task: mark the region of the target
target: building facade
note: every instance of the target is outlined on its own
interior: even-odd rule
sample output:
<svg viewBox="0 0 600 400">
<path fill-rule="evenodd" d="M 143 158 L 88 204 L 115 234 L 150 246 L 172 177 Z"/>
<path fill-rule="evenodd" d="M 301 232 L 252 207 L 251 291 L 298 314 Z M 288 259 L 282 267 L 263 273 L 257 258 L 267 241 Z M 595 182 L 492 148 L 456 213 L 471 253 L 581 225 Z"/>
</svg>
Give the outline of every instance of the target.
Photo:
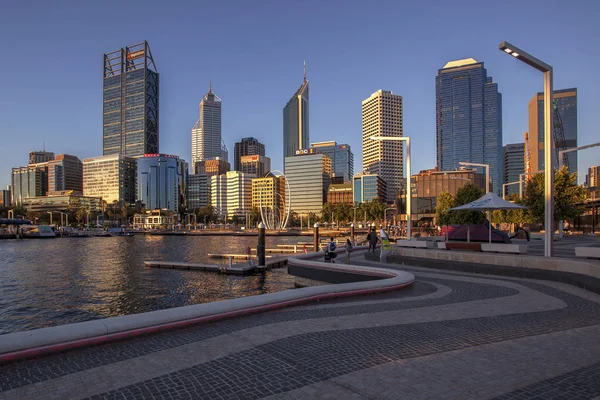
<svg viewBox="0 0 600 400">
<path fill-rule="evenodd" d="M 95 215 L 102 212 L 102 199 L 99 197 L 94 197 L 84 196 L 79 192 L 72 190 L 67 190 L 63 191 L 57 191 L 50 195 L 46 196 L 34 197 L 23 199 L 23 205 L 29 212 L 42 213 L 52 211 L 57 212 L 61 211 L 66 212 L 75 212 L 90 213 Z M 88 216 L 81 214 L 83 220 Z"/>
<path fill-rule="evenodd" d="M 252 199 L 252 177 L 237 171 L 230 171 L 222 175 L 211 176 L 211 204 L 216 214 L 222 219 L 227 221 L 234 217 L 244 217 L 251 211 Z"/>
<path fill-rule="evenodd" d="M 103 156 L 118 154 L 129 157 L 139 157 L 145 154 L 154 154 L 159 153 L 159 76 L 148 43 L 144 41 L 135 45 L 122 48 L 104 55 L 103 82 Z"/>
<path fill-rule="evenodd" d="M 50 194 L 54 192 L 72 190 L 81 193 L 83 192 L 83 165 L 80 159 L 75 156 L 63 154 L 60 154 L 53 159 L 47 162 L 48 174 L 48 193 Z"/>
<path fill-rule="evenodd" d="M 352 204 L 354 203 L 353 190 L 353 183 L 345 183 L 341 184 L 330 184 L 327 195 L 327 202 L 335 205 L 343 203 Z"/>
<path fill-rule="evenodd" d="M 55 157 L 55 153 L 51 152 L 47 152 L 44 150 L 42 151 L 33 151 L 29 152 L 29 164 L 34 164 L 43 163 L 54 159 Z"/>
<path fill-rule="evenodd" d="M 311 143 L 311 147 L 315 149 L 320 153 L 324 154 L 332 160 L 332 179 L 342 177 L 342 183 L 346 183 L 351 182 L 354 175 L 354 163 L 353 154 L 351 150 L 351 146 L 346 144 L 338 144 L 334 141 L 330 141 L 324 142 Z"/>
<path fill-rule="evenodd" d="M 403 144 L 399 141 L 377 141 L 370 138 L 374 136 L 403 137 L 403 108 L 402 97 L 394 94 L 390 91 L 379 90 L 362 102 L 362 133 L 363 167 L 365 174 L 378 174 L 387 184 L 387 197 L 386 201 L 393 202 L 397 193 L 400 188 L 403 177 Z"/>
<path fill-rule="evenodd" d="M 296 151 L 300 149 L 305 149 L 309 147 L 309 83 L 306 77 L 306 70 L 305 68 L 304 81 L 300 87 L 287 103 L 283 110 L 283 158 L 294 156 Z"/>
<path fill-rule="evenodd" d="M 441 172 L 459 169 L 459 162 L 481 163 L 489 165 L 493 191 L 500 195 L 502 184 L 503 157 L 502 142 L 502 98 L 497 86 L 488 75 L 483 63 L 470 58 L 450 62 L 438 71 L 436 78 L 436 131 L 437 167 Z"/>
<path fill-rule="evenodd" d="M 265 145 L 261 143 L 256 139 L 252 137 L 248 137 L 246 138 L 242 138 L 240 142 L 236 142 L 234 146 L 234 170 L 241 171 L 241 158 L 245 156 L 257 155 L 261 156 L 265 156 Z"/>
<path fill-rule="evenodd" d="M 266 177 L 256 178 L 252 179 L 252 207 L 258 209 L 262 208 L 271 209 L 277 209 L 283 212 L 285 204 L 285 178 L 282 176 L 270 176 Z"/>
<path fill-rule="evenodd" d="M 226 147 L 223 142 L 221 128 L 222 124 L 221 117 L 221 113 L 222 99 L 212 92 L 212 85 L 210 85 L 208 93 L 204 96 L 199 105 L 199 118 L 192 129 L 192 166 L 200 161 L 216 159 L 220 159 L 228 161 L 228 152 Z"/>
<path fill-rule="evenodd" d="M 387 201 L 388 197 L 387 186 L 385 181 L 381 177 L 376 174 L 360 174 L 353 177 L 353 195 L 354 203 L 362 203 L 371 201 L 377 199 L 382 202 Z"/>
<path fill-rule="evenodd" d="M 242 156 L 240 162 L 240 168 L 239 170 L 245 174 L 253 175 L 255 177 L 262 177 L 271 171 L 271 161 L 269 157 L 262 156 L 258 155 L 249 155 L 245 156 Z"/>
<path fill-rule="evenodd" d="M 600 166 L 593 166 L 589 168 L 588 167 L 588 172 L 585 178 L 585 181 L 584 185 L 589 188 L 597 188 L 599 187 L 600 179 Z"/>
<path fill-rule="evenodd" d="M 567 149 L 577 147 L 577 88 L 571 88 L 569 89 L 557 90 L 553 92 L 553 115 L 554 131 L 562 126 L 562 130 L 566 143 L 560 145 Z M 531 166 L 532 172 L 544 171 L 544 107 L 543 93 L 538 93 L 529 101 L 529 142 L 531 158 Z M 577 151 L 567 153 L 570 172 L 577 172 L 578 164 Z M 553 163 L 557 162 L 556 154 L 552 154 Z M 555 117 L 557 112 L 560 118 L 560 122 Z"/>
<path fill-rule="evenodd" d="M 312 213 L 320 215 L 322 211 L 323 205 L 327 198 L 327 194 L 331 178 L 331 159 L 323 154 L 316 153 L 302 154 L 290 157 L 285 157 L 284 161 L 286 174 L 285 173 L 290 189 L 286 194 L 287 201 L 291 203 L 291 211 L 301 214 L 307 214 Z"/>
<path fill-rule="evenodd" d="M 230 171 L 230 164 L 226 160 L 218 159 L 214 159 L 210 160 L 205 160 L 194 163 L 194 170 L 195 174 L 206 174 L 209 176 L 220 175 Z"/>
<path fill-rule="evenodd" d="M 517 143 L 515 144 L 509 144 L 504 146 L 503 151 L 503 162 L 504 166 L 503 179 L 503 183 L 505 184 L 519 181 L 520 175 L 524 173 L 525 169 L 525 150 L 524 143 Z M 516 194 L 519 193 L 519 185 L 512 184 L 506 186 L 506 195 Z"/>
<path fill-rule="evenodd" d="M 83 192 L 84 196 L 95 197 L 100 197 L 109 205 L 115 202 L 135 203 L 136 199 L 136 185 L 137 163 L 136 159 L 118 154 L 106 156 L 84 159 L 83 164 Z"/>
<path fill-rule="evenodd" d="M 189 174 L 187 182 L 187 210 L 195 210 L 207 206 L 211 204 L 210 190 L 211 180 L 209 175 L 205 174 Z"/>
<path fill-rule="evenodd" d="M 173 211 L 176 213 L 185 208 L 186 198 L 186 178 L 187 172 L 185 162 L 177 156 L 164 154 L 148 154 L 137 160 L 137 200 L 141 202 L 147 210 L 152 210 L 159 209 Z"/>
<path fill-rule="evenodd" d="M 48 169 L 46 163 L 40 163 L 38 164 L 32 164 L 25 167 L 13 168 L 11 175 L 11 187 L 12 191 L 11 196 L 11 204 L 14 206 L 22 206 L 25 199 L 40 196 L 46 196 L 48 189 Z"/>
<path fill-rule="evenodd" d="M 12 190 L 10 185 L 7 185 L 6 189 L 0 190 L 0 207 L 10 207 L 11 205 L 11 194 Z"/>
</svg>

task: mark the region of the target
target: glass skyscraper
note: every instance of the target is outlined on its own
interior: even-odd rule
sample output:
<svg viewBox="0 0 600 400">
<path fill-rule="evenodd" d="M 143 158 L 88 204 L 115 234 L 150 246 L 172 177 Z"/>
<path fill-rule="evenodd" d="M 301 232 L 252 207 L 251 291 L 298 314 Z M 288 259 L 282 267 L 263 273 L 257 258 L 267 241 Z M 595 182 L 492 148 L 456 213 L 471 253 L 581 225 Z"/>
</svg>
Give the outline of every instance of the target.
<svg viewBox="0 0 600 400">
<path fill-rule="evenodd" d="M 236 142 L 234 146 L 234 170 L 241 171 L 241 158 L 244 156 L 254 155 L 265 156 L 265 145 L 259 142 L 256 138 L 252 137 L 245 137 L 247 138 L 242 138 L 240 142 Z"/>
<path fill-rule="evenodd" d="M 505 184 L 519 181 L 520 175 L 524 173 L 525 166 L 524 161 L 525 150 L 524 147 L 524 143 L 518 143 L 505 145 L 503 149 L 504 169 L 503 175 Z M 513 184 L 506 187 L 506 195 L 519 193 L 519 185 Z"/>
<path fill-rule="evenodd" d="M 304 215 L 311 213 L 320 215 L 322 211 L 323 205 L 326 201 L 331 178 L 331 160 L 323 154 L 315 153 L 310 153 L 306 155 L 299 155 L 284 158 L 285 168 L 286 171 L 285 176 L 289 184 L 289 192 L 286 191 L 286 199 L 290 202 L 292 211 Z"/>
<path fill-rule="evenodd" d="M 148 43 L 144 42 L 120 49 L 104 55 L 103 90 L 103 156 L 118 154 L 129 157 L 139 157 L 145 154 L 154 154 L 159 152 L 159 76 Z"/>
<path fill-rule="evenodd" d="M 137 164 L 137 187 L 138 191 L 137 200 L 142 202 L 147 210 L 161 209 L 165 209 L 173 211 L 177 213 L 185 205 L 186 197 L 185 187 L 187 182 L 187 169 L 184 161 L 177 156 L 162 154 L 151 154 L 138 159 Z"/>
<path fill-rule="evenodd" d="M 449 171 L 457 169 L 460 162 L 490 164 L 490 175 L 495 193 L 500 194 L 502 183 L 502 98 L 497 86 L 488 75 L 483 63 L 470 58 L 450 62 L 440 69 L 436 78 L 436 132 L 437 166 L 440 171 Z"/>
<path fill-rule="evenodd" d="M 344 144 L 339 145 L 334 141 L 330 141 L 328 142 L 323 142 L 311 143 L 311 147 L 317 150 L 317 152 L 327 155 L 332 161 L 332 169 L 333 177 L 337 177 L 342 178 L 345 183 L 351 182 L 354 174 L 354 165 L 353 154 L 350 145 Z"/>
<path fill-rule="evenodd" d="M 295 156 L 297 150 L 302 149 L 307 149 L 309 145 L 309 83 L 306 77 L 306 68 L 305 68 L 303 83 L 289 101 L 283 110 L 283 158 Z"/>
</svg>

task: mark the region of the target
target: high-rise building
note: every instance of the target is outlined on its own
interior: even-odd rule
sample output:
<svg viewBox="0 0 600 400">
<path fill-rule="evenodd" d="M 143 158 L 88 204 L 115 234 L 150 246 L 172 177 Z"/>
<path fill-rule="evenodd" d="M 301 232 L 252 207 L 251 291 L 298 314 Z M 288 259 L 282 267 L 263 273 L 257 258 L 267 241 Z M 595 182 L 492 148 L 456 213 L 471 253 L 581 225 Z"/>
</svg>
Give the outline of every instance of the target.
<svg viewBox="0 0 600 400">
<path fill-rule="evenodd" d="M 103 82 L 103 156 L 118 154 L 129 157 L 140 157 L 146 154 L 154 154 L 159 153 L 159 76 L 148 43 L 144 41 L 135 45 L 122 48 L 104 55 Z"/>
<path fill-rule="evenodd" d="M 387 184 L 387 202 L 393 202 L 400 187 L 403 176 L 403 144 L 399 141 L 377 141 L 370 138 L 374 136 L 403 137 L 403 108 L 402 97 L 394 94 L 390 91 L 379 90 L 362 102 L 362 132 L 363 166 L 365 174 L 378 174 Z"/>
<path fill-rule="evenodd" d="M 261 156 L 265 156 L 265 145 L 261 143 L 256 139 L 252 137 L 248 137 L 246 138 L 242 138 L 240 142 L 236 142 L 234 146 L 234 170 L 241 171 L 241 158 L 244 156 L 257 155 Z"/>
<path fill-rule="evenodd" d="M 42 151 L 33 151 L 29 152 L 29 164 L 34 164 L 43 163 L 54 159 L 56 155 L 52 152 L 47 152 L 44 150 Z"/>
<path fill-rule="evenodd" d="M 588 169 L 588 172 L 585 179 L 585 186 L 589 188 L 597 188 L 599 187 L 600 179 L 600 166 L 593 166 Z"/>
<path fill-rule="evenodd" d="M 320 215 L 324 204 L 327 198 L 327 193 L 331 178 L 331 159 L 323 154 L 315 153 L 310 154 L 302 154 L 291 157 L 285 157 L 284 161 L 285 167 L 285 175 L 291 189 L 286 193 L 286 197 L 291 205 L 291 210 L 299 214 L 305 214 L 312 213 Z"/>
<path fill-rule="evenodd" d="M 26 167 L 12 168 L 11 183 L 12 192 L 11 204 L 15 206 L 22 206 L 24 199 L 39 196 L 45 196 L 48 190 L 48 169 L 46 163 L 40 163 L 36 164 L 31 164 Z"/>
<path fill-rule="evenodd" d="M 344 144 L 338 144 L 334 141 L 323 142 L 311 143 L 311 147 L 315 149 L 320 153 L 324 154 L 332 160 L 332 179 L 342 177 L 342 183 L 346 183 L 351 182 L 354 175 L 354 160 L 350 145 Z"/>
<path fill-rule="evenodd" d="M 258 209 L 279 210 L 278 214 L 280 219 L 284 217 L 285 209 L 285 178 L 282 176 L 269 176 L 252 179 L 252 207 Z"/>
<path fill-rule="evenodd" d="M 309 148 L 309 83 L 306 77 L 306 63 L 304 69 L 304 80 L 302 84 L 283 109 L 283 154 L 284 158 L 294 156 L 297 150 Z"/>
<path fill-rule="evenodd" d="M 207 206 L 211 204 L 210 190 L 211 178 L 208 174 L 189 174 L 187 182 L 187 210 L 194 210 Z"/>
<path fill-rule="evenodd" d="M 83 191 L 83 165 L 80 159 L 75 156 L 63 154 L 59 154 L 55 159 L 47 162 L 48 174 L 48 194 L 52 194 L 53 192 L 73 190 L 81 194 Z"/>
<path fill-rule="evenodd" d="M 119 202 L 134 203 L 136 199 L 136 183 L 137 161 L 135 159 L 118 154 L 106 156 L 84 159 L 83 164 L 83 192 L 84 196 L 95 197 L 100 197 L 109 205 L 116 201 Z"/>
<path fill-rule="evenodd" d="M 566 149 L 577 147 L 577 88 L 571 88 L 569 89 L 557 90 L 553 92 L 553 117 L 556 109 L 560 117 L 560 122 L 555 117 L 553 121 L 556 130 L 561 124 L 564 135 Z M 543 93 L 538 93 L 529 101 L 529 140 L 532 172 L 544 171 L 544 106 Z M 573 151 L 566 154 L 568 158 L 569 168 L 570 172 L 577 172 L 578 164 L 577 152 Z M 552 160 L 556 164 L 556 155 L 553 153 Z"/>
<path fill-rule="evenodd" d="M 244 217 L 251 211 L 252 199 L 252 177 L 237 171 L 230 171 L 224 174 L 211 177 L 211 204 L 214 208 L 214 212 L 226 221 L 235 216 L 240 217 Z"/>
<path fill-rule="evenodd" d="M 483 63 L 471 58 L 449 62 L 436 75 L 436 131 L 437 167 L 441 172 L 459 169 L 459 162 L 489 164 L 490 174 L 494 193 L 500 194 L 502 183 L 502 98 L 497 86 L 488 75 Z"/>
<path fill-rule="evenodd" d="M 255 177 L 262 177 L 266 175 L 271 169 L 271 161 L 269 157 L 258 155 L 248 155 L 246 156 L 242 156 L 240 161 L 240 171 L 246 174 L 252 175 Z"/>
<path fill-rule="evenodd" d="M 10 207 L 11 205 L 11 194 L 12 190 L 10 185 L 7 185 L 6 189 L 0 190 L 0 206 L 3 207 Z"/>
<path fill-rule="evenodd" d="M 137 160 L 137 200 L 141 202 L 147 210 L 162 209 L 172 211 L 176 213 L 186 205 L 186 178 L 187 172 L 185 161 L 174 155 L 160 154 L 153 154 L 142 157 Z"/>
<path fill-rule="evenodd" d="M 377 199 L 382 202 L 387 201 L 388 195 L 387 184 L 381 177 L 376 174 L 365 174 L 361 173 L 353 177 L 353 189 L 354 203 L 363 203 Z"/>
<path fill-rule="evenodd" d="M 210 85 L 208 93 L 204 96 L 199 105 L 199 118 L 192 129 L 192 166 L 200 161 L 216 159 L 218 158 L 223 160 L 228 161 L 228 151 L 222 139 L 221 124 L 221 113 L 222 99 L 212 92 L 212 85 Z"/>
<path fill-rule="evenodd" d="M 210 177 L 211 176 L 224 174 L 230 170 L 230 164 L 226 160 L 218 159 L 213 159 L 209 160 L 205 160 L 199 161 L 194 164 L 194 170 L 195 174 L 206 174 Z"/>
<path fill-rule="evenodd" d="M 503 151 L 503 162 L 504 166 L 503 179 L 503 184 L 520 181 L 520 174 L 524 174 L 524 158 L 525 156 L 524 143 L 518 143 L 514 144 L 509 144 L 504 146 Z M 506 190 L 507 195 L 519 193 L 519 185 L 513 184 L 511 185 L 507 185 Z"/>
</svg>

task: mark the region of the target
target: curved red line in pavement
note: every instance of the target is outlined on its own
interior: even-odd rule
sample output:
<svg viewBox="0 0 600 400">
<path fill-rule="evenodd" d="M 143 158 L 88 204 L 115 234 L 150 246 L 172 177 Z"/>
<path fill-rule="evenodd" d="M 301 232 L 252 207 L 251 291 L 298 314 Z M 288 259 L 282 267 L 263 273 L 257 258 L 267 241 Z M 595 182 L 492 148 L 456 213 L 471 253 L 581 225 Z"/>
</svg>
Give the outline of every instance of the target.
<svg viewBox="0 0 600 400">
<path fill-rule="evenodd" d="M 409 282 L 387 287 L 379 288 L 363 289 L 338 293 L 330 293 L 315 295 L 299 299 L 292 300 L 240 310 L 207 316 L 142 328 L 77 340 L 8 353 L 0 355 L 0 364 L 61 352 L 78 348 L 91 346 L 119 340 L 130 339 L 142 336 L 188 327 L 193 325 L 253 314 L 271 310 L 283 308 L 304 303 L 321 300 L 385 292 L 405 287 L 411 285 L 413 281 Z"/>
</svg>

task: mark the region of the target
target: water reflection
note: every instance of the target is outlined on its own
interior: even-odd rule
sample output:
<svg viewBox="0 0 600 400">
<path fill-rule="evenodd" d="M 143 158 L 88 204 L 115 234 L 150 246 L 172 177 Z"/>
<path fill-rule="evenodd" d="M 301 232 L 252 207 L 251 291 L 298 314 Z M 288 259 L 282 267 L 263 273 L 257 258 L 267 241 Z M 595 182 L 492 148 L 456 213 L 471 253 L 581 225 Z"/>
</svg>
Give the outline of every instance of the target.
<svg viewBox="0 0 600 400">
<path fill-rule="evenodd" d="M 206 259 L 206 253 L 245 253 L 246 246 L 256 246 L 256 237 L 239 237 L 135 236 L 85 239 L 69 238 L 50 240 L 0 240 L 0 334 L 16 331 L 175 307 L 272 292 L 293 288 L 293 279 L 282 269 L 247 277 L 190 271 L 146 268 L 143 260 L 164 260 L 207 263 L 227 262 Z M 302 239 L 294 237 L 268 238 L 266 247 L 274 247 L 278 244 L 293 244 Z"/>
</svg>

